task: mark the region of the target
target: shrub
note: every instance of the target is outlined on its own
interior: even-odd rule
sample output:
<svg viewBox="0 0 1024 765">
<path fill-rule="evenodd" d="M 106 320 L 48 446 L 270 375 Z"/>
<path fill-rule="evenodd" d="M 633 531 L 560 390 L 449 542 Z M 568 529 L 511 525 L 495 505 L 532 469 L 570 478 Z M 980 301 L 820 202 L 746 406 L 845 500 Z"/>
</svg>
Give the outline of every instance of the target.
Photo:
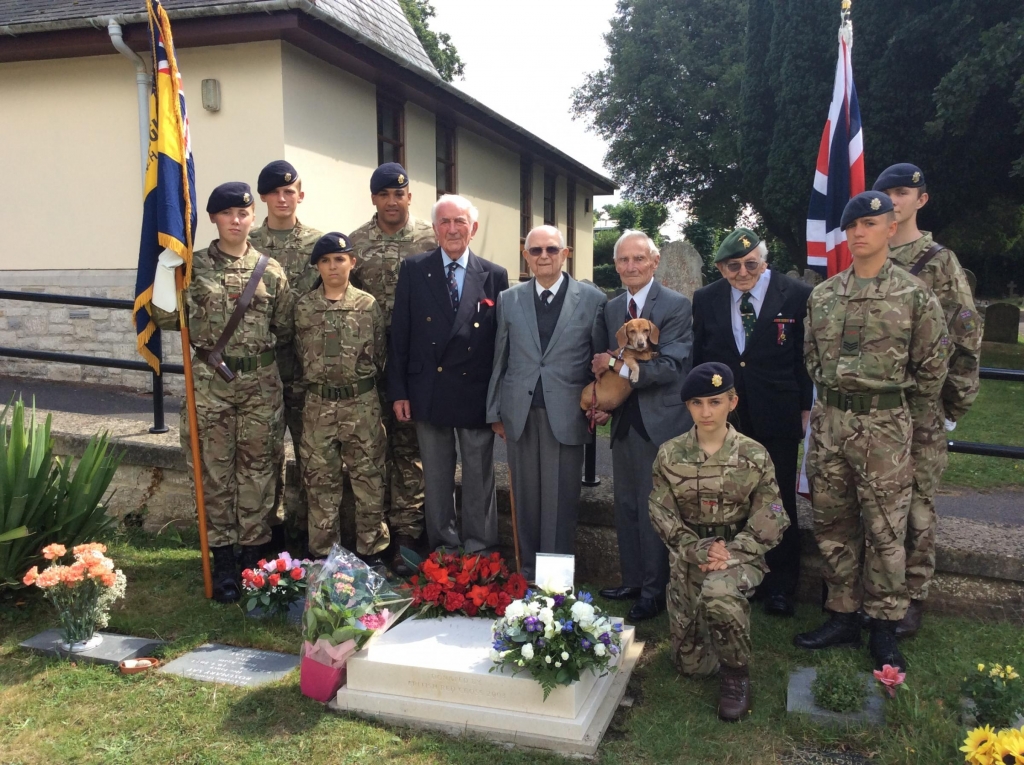
<svg viewBox="0 0 1024 765">
<path fill-rule="evenodd" d="M 834 655 L 826 658 L 818 668 L 811 689 L 815 702 L 820 708 L 839 713 L 853 712 L 862 709 L 867 695 L 866 682 L 853 664 L 851 660 L 840 655 Z"/>
<path fill-rule="evenodd" d="M 596 285 L 602 288 L 609 289 L 615 289 L 621 286 L 621 280 L 613 264 L 605 264 L 593 266 L 593 280 Z"/>
<path fill-rule="evenodd" d="M 1013 725 L 1019 714 L 1024 713 L 1024 681 L 1012 665 L 993 664 L 988 666 L 980 662 L 964 679 L 961 691 L 976 704 L 976 717 L 980 725 L 989 725 L 995 728 L 1007 728 Z"/>
</svg>

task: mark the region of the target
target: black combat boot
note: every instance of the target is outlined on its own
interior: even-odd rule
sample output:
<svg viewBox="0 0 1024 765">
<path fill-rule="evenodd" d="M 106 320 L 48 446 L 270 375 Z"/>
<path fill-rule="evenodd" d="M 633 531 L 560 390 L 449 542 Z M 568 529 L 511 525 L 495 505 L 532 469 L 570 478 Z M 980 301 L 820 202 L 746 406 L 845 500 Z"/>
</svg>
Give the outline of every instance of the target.
<svg viewBox="0 0 1024 765">
<path fill-rule="evenodd" d="M 888 664 L 903 671 L 907 669 L 906 660 L 899 650 L 896 635 L 896 629 L 899 622 L 895 620 L 872 619 L 869 643 L 869 651 L 877 669 L 882 670 L 884 665 Z"/>
<path fill-rule="evenodd" d="M 259 565 L 259 561 L 267 557 L 268 544 L 261 544 L 259 545 L 242 545 L 239 559 L 239 563 L 241 570 L 250 569 L 257 569 Z"/>
<path fill-rule="evenodd" d="M 830 612 L 830 618 L 825 624 L 810 632 L 797 634 L 793 640 L 793 644 L 798 647 L 814 650 L 835 646 L 859 646 L 861 641 L 861 627 L 856 613 L 844 613 Z"/>
<path fill-rule="evenodd" d="M 223 546 L 210 548 L 213 559 L 212 579 L 213 583 L 213 598 L 220 603 L 233 603 L 238 601 L 241 596 L 239 582 L 238 569 L 235 559 L 232 545 Z"/>
<path fill-rule="evenodd" d="M 906 614 L 899 622 L 896 628 L 895 634 L 898 639 L 908 638 L 914 636 L 920 629 L 922 623 L 924 600 L 911 600 L 910 605 Z"/>
<path fill-rule="evenodd" d="M 741 720 L 751 710 L 751 699 L 749 670 L 746 666 L 733 668 L 722 664 L 720 668 L 720 695 L 718 711 L 718 717 L 722 720 L 728 722 L 735 722 Z"/>
</svg>

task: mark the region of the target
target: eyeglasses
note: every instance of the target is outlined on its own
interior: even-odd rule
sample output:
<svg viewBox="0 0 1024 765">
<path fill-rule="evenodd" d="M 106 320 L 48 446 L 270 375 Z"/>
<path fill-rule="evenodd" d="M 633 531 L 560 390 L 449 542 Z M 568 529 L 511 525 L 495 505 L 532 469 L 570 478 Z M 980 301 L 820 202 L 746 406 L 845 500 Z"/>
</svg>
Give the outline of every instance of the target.
<svg viewBox="0 0 1024 765">
<path fill-rule="evenodd" d="M 735 261 L 730 261 L 725 264 L 728 271 L 733 274 L 736 274 L 740 272 L 741 268 L 745 268 L 747 273 L 754 273 L 761 265 L 761 260 L 749 260 L 741 262 Z"/>
<path fill-rule="evenodd" d="M 555 256 L 561 252 L 561 247 L 550 245 L 544 248 L 537 246 L 528 248 L 527 251 L 532 257 L 539 257 L 543 252 L 550 256 Z"/>
</svg>

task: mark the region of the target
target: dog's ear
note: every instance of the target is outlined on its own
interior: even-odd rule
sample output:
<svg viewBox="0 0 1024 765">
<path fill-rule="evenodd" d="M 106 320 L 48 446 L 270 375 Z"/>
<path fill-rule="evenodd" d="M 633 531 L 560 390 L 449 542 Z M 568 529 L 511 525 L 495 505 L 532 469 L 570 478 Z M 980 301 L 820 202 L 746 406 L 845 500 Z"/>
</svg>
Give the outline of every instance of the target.
<svg viewBox="0 0 1024 765">
<path fill-rule="evenodd" d="M 648 320 L 649 332 L 649 338 L 650 342 L 656 345 L 659 343 L 659 337 L 660 333 L 658 327 L 652 322 Z"/>
<path fill-rule="evenodd" d="M 623 348 L 627 345 L 627 335 L 626 324 L 622 324 L 624 325 L 617 331 L 615 335 L 619 350 Z"/>
</svg>

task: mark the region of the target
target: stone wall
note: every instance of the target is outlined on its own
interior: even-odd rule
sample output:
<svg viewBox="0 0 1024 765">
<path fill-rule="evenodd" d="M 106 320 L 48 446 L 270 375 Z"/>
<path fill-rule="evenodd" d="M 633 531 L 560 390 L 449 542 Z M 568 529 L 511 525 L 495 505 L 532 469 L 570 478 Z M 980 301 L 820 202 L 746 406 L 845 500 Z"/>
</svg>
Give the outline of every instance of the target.
<svg viewBox="0 0 1024 765">
<path fill-rule="evenodd" d="M 0 299 L 0 345 L 20 349 L 60 352 L 107 358 L 142 360 L 136 350 L 135 333 L 130 311 Z M 57 270 L 5 271 L 2 278 L 4 290 L 97 298 L 134 299 L 135 270 Z M 112 385 L 147 392 L 152 391 L 152 376 L 148 373 L 103 367 L 0 357 L 0 375 Z M 166 332 L 163 339 L 164 361 L 181 363 L 180 335 Z M 183 394 L 183 381 L 181 375 L 167 375 L 164 381 L 165 391 L 178 395 Z"/>
</svg>

